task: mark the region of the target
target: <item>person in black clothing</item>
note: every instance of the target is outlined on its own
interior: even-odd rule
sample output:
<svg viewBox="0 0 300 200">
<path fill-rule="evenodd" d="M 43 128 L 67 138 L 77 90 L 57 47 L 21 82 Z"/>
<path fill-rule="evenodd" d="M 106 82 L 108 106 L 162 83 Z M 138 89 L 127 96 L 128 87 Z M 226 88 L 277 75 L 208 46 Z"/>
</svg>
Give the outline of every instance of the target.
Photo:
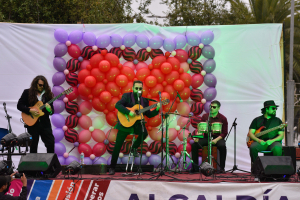
<svg viewBox="0 0 300 200">
<path fill-rule="evenodd" d="M 27 179 L 25 175 L 23 173 L 23 177 L 22 175 L 21 180 L 23 184 L 22 190 L 19 196 L 18 197 L 14 197 L 10 195 L 4 195 L 9 191 L 10 183 L 10 182 L 14 180 L 13 176 L 17 173 L 12 173 L 14 174 L 4 176 L 0 176 L 0 199 L 3 200 L 26 200 L 27 196 Z"/>
<path fill-rule="evenodd" d="M 252 163 L 255 162 L 255 161 L 258 156 L 258 152 L 267 150 L 272 151 L 273 155 L 276 156 L 281 156 L 282 154 L 282 146 L 281 142 L 283 138 L 284 134 L 284 133 L 283 129 L 278 129 L 262 136 L 258 139 L 254 134 L 256 130 L 263 126 L 265 127 L 265 130 L 273 128 L 282 124 L 282 121 L 278 118 L 276 116 L 276 112 L 278 105 L 275 105 L 275 103 L 273 100 L 269 100 L 264 102 L 264 108 L 261 109 L 263 115 L 260 116 L 254 119 L 251 124 L 249 128 L 250 129 L 248 135 L 254 142 L 251 144 L 250 149 L 250 154 Z"/>
<path fill-rule="evenodd" d="M 145 124 L 143 132 L 141 122 L 139 119 L 132 127 L 123 127 L 119 121 L 115 128 L 119 130 L 117 136 L 115 145 L 112 156 L 111 163 L 109 171 L 109 175 L 115 174 L 115 168 L 121 147 L 128 134 L 133 133 L 137 134 L 138 136 L 137 140 L 133 143 L 132 150 L 135 156 L 138 156 L 137 149 L 143 141 L 142 140 L 142 136 L 145 140 L 148 134 Z M 126 115 L 133 117 L 135 116 L 135 113 L 127 109 L 126 107 L 132 107 L 136 104 L 138 104 L 138 94 L 140 97 L 141 104 L 144 108 L 149 106 L 149 102 L 148 99 L 141 97 L 143 89 L 143 82 L 139 81 L 134 81 L 133 86 L 133 92 L 124 93 L 121 100 L 116 103 L 116 107 L 118 111 Z M 151 118 L 155 116 L 159 113 L 160 104 L 158 102 L 156 109 L 152 111 L 147 111 L 143 113 L 147 117 Z M 140 95 L 139 93 L 140 90 Z"/>
<path fill-rule="evenodd" d="M 24 90 L 21 97 L 18 102 L 17 106 L 18 110 L 27 114 L 38 115 L 39 111 L 34 108 L 28 108 L 35 105 L 38 101 L 42 101 L 47 106 L 42 110 L 45 114 L 39 118 L 33 126 L 29 126 L 25 125 L 28 131 L 28 133 L 32 135 L 32 143 L 30 147 L 30 153 L 37 153 L 37 149 L 39 140 L 39 135 L 47 148 L 47 153 L 54 153 L 54 146 L 55 140 L 53 135 L 50 121 L 49 117 L 54 111 L 53 107 L 53 103 L 50 105 L 46 103 L 53 98 L 53 94 L 51 90 L 45 77 L 40 75 L 34 78 L 29 89 Z"/>
</svg>

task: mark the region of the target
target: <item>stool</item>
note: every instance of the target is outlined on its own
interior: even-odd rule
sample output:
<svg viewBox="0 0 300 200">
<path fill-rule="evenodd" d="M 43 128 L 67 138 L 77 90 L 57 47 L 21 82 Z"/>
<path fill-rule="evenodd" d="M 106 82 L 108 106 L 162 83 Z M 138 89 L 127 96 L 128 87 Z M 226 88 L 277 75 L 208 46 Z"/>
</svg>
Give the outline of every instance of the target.
<svg viewBox="0 0 300 200">
<path fill-rule="evenodd" d="M 212 159 L 212 165 L 216 170 L 217 168 L 217 164 L 215 160 L 218 160 L 218 155 L 217 148 L 216 146 L 212 146 L 212 157 L 213 155 L 214 159 Z M 206 158 L 207 158 L 208 154 L 208 147 L 206 146 L 204 146 L 202 150 L 202 161 L 203 163 Z M 208 163 L 208 160 L 207 161 Z"/>
<path fill-rule="evenodd" d="M 128 134 L 133 136 L 132 141 L 131 148 L 130 146 L 130 151 L 128 155 L 128 158 L 126 166 L 126 173 L 122 174 L 123 176 L 132 175 L 134 174 L 132 174 L 133 166 L 135 158 L 132 151 L 132 147 L 135 141 L 136 141 L 135 134 L 133 133 Z M 133 158 L 131 163 L 131 167 L 130 172 L 132 173 L 128 173 L 128 169 L 129 163 L 131 158 Z"/>
</svg>

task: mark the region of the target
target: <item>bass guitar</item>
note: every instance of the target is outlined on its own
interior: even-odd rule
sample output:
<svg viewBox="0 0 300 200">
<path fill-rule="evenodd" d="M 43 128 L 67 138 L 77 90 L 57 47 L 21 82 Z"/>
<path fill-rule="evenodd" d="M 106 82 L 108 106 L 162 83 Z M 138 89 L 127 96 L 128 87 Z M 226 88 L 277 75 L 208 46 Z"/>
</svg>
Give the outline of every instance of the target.
<svg viewBox="0 0 300 200">
<path fill-rule="evenodd" d="M 157 106 L 157 102 L 156 104 L 154 104 L 145 108 L 143 108 L 140 104 L 140 111 L 139 108 L 139 104 L 137 104 L 130 108 L 131 107 L 127 107 L 128 110 L 133 111 L 136 115 L 133 117 L 130 116 L 122 113 L 118 111 L 117 115 L 120 123 L 125 127 L 129 127 L 133 126 L 136 121 L 142 119 L 143 113 L 151 109 L 156 107 Z M 170 102 L 169 99 L 166 99 L 162 101 L 162 104 L 165 105 L 169 103 Z"/>
<path fill-rule="evenodd" d="M 287 126 L 287 123 L 284 123 L 280 125 L 264 131 L 261 130 L 265 128 L 264 126 L 261 127 L 255 131 L 254 135 L 258 138 L 266 134 L 276 130 L 279 129 L 281 129 Z M 248 133 L 246 140 L 248 148 L 249 148 L 254 141 L 249 137 L 249 135 Z"/>
<path fill-rule="evenodd" d="M 39 114 L 37 115 L 33 115 L 30 113 L 29 115 L 23 112 L 22 111 L 21 117 L 22 115 L 22 119 L 26 125 L 31 126 L 33 126 L 35 124 L 39 117 L 44 115 L 44 112 L 42 111 L 45 107 L 45 103 L 44 105 L 42 101 L 41 101 L 39 101 L 33 106 L 29 108 L 36 108 L 39 112 Z M 73 88 L 71 87 L 55 97 L 46 103 L 50 104 L 59 98 L 64 95 L 70 94 L 73 90 Z"/>
</svg>

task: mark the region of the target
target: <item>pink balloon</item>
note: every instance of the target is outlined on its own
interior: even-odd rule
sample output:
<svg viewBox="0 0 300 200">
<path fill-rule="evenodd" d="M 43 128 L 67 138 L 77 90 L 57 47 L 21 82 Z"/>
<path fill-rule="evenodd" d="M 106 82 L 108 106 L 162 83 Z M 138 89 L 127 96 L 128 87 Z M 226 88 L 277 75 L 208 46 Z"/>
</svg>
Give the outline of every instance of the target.
<svg viewBox="0 0 300 200">
<path fill-rule="evenodd" d="M 190 107 L 188 103 L 186 102 L 182 102 L 178 104 L 177 105 L 177 112 L 178 110 L 179 114 L 184 115 L 188 115 L 190 112 Z"/>
<path fill-rule="evenodd" d="M 90 113 L 92 109 L 92 103 L 89 101 L 85 101 L 81 103 L 79 107 L 79 113 L 80 111 L 82 115 L 86 115 Z"/>
<path fill-rule="evenodd" d="M 181 67 L 184 71 L 185 72 L 187 73 L 189 69 L 189 64 L 186 62 L 182 62 L 184 63 L 180 63 L 180 69 Z"/>
<path fill-rule="evenodd" d="M 106 134 L 106 139 L 110 140 L 108 141 L 111 142 L 115 142 L 116 140 L 117 135 L 118 131 L 117 129 L 110 129 Z"/>
<path fill-rule="evenodd" d="M 81 143 L 87 143 L 91 138 L 91 132 L 88 130 L 83 130 L 79 133 L 79 137 L 78 142 Z"/>
<path fill-rule="evenodd" d="M 149 66 L 144 62 L 139 62 L 135 67 L 135 68 L 137 71 L 142 68 L 146 68 Z"/>
<path fill-rule="evenodd" d="M 192 77 L 192 82 L 191 86 L 195 89 L 196 89 L 202 85 L 204 81 L 204 79 L 202 75 L 200 74 L 194 74 Z"/>
<path fill-rule="evenodd" d="M 168 135 L 169 133 L 169 142 L 170 142 L 176 139 L 176 138 L 178 134 L 178 133 L 175 128 L 170 128 L 169 131 Z M 164 130 L 164 139 L 166 137 L 166 133 Z"/>
<path fill-rule="evenodd" d="M 181 128 L 178 132 L 178 139 L 181 141 L 183 141 L 183 132 L 186 138 L 187 138 L 187 142 L 188 142 L 192 139 L 189 137 L 188 138 L 189 132 L 190 134 L 189 130 L 187 130 L 186 128 L 184 133 L 182 129 Z"/>
<path fill-rule="evenodd" d="M 86 69 L 86 66 L 90 64 L 90 60 L 83 60 L 81 63 L 80 70 L 85 69 Z"/>
<path fill-rule="evenodd" d="M 85 115 L 82 115 L 79 119 L 79 125 L 84 129 L 88 130 L 91 125 L 92 127 L 92 122 L 91 118 Z"/>
<path fill-rule="evenodd" d="M 180 117 L 177 121 L 177 125 L 179 125 L 181 129 L 182 128 L 185 126 L 186 129 L 188 129 L 190 125 L 190 122 L 187 122 L 190 120 L 186 117 Z"/>
<path fill-rule="evenodd" d="M 80 155 L 82 151 L 84 153 L 84 157 L 89 157 L 91 155 L 92 151 L 91 147 L 87 144 L 86 144 L 82 143 L 84 144 L 79 144 L 78 148 L 78 152 Z"/>
<path fill-rule="evenodd" d="M 129 67 L 134 70 L 136 69 L 136 67 L 134 63 L 130 61 L 126 62 L 123 64 L 123 67 L 126 67 L 124 66 Z"/>
<path fill-rule="evenodd" d="M 186 146 L 186 150 L 189 154 L 191 151 L 191 146 L 188 142 Z M 183 151 L 183 144 L 182 144 L 178 146 L 177 152 L 179 152 Z"/>
<path fill-rule="evenodd" d="M 94 141 L 98 142 L 102 142 L 106 139 L 105 134 L 102 130 L 96 129 L 95 129 L 92 133 L 91 135 Z"/>
<path fill-rule="evenodd" d="M 162 136 L 162 132 L 160 131 L 156 128 L 152 128 L 152 129 L 153 130 L 149 131 L 149 135 L 151 139 L 156 141 L 160 141 Z"/>
<path fill-rule="evenodd" d="M 185 62 L 186 62 L 188 58 L 188 54 L 185 50 L 179 49 L 176 50 L 176 55 L 174 57 L 178 59 L 180 63 Z"/>
<path fill-rule="evenodd" d="M 98 143 L 94 145 L 93 150 L 93 154 L 97 157 L 102 156 L 106 151 L 106 145 L 103 143 Z"/>
</svg>

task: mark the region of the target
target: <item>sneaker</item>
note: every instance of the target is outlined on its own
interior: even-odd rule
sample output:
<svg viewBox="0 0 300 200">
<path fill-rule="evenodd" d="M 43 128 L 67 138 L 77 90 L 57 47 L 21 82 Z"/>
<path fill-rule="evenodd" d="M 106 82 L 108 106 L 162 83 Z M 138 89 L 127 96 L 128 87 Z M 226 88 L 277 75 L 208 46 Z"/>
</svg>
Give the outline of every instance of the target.
<svg viewBox="0 0 300 200">
<path fill-rule="evenodd" d="M 110 168 L 109 171 L 109 175 L 114 175 L 115 173 L 115 169 L 114 168 Z"/>
</svg>

